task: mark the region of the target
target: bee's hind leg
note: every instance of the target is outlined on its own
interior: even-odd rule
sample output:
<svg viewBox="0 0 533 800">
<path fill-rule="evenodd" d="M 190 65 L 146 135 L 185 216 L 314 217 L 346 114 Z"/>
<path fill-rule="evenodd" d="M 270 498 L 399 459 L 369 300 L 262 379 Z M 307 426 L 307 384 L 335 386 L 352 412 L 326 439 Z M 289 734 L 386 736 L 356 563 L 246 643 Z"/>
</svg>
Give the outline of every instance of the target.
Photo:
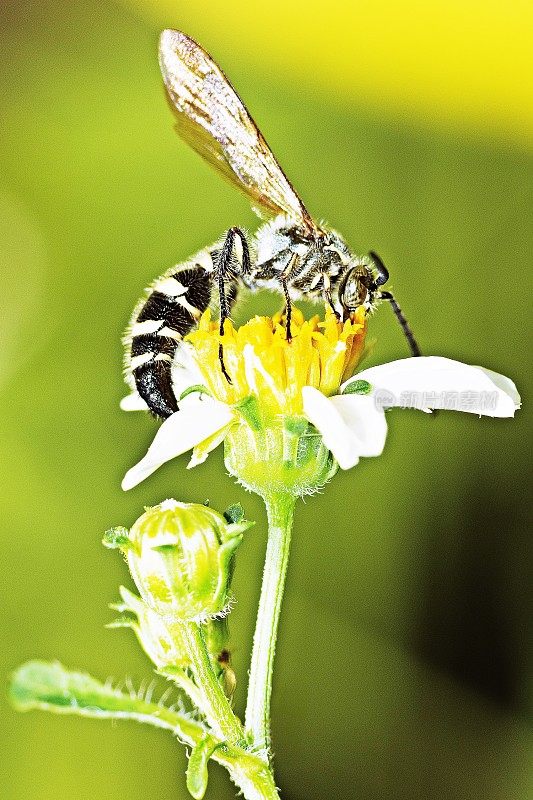
<svg viewBox="0 0 533 800">
<path fill-rule="evenodd" d="M 251 261 L 248 243 L 244 232 L 235 226 L 228 230 L 218 261 L 216 272 L 218 288 L 220 311 L 220 336 L 224 336 L 224 321 L 229 318 L 231 309 L 237 297 L 237 281 L 239 277 L 249 274 L 251 270 Z M 233 383 L 225 367 L 223 355 L 223 346 L 220 342 L 219 349 L 219 359 L 222 372 L 229 384 Z M 226 292 L 226 284 L 230 280 L 232 284 L 230 290 Z M 240 253 L 236 246 L 238 242 L 240 246 Z"/>
</svg>

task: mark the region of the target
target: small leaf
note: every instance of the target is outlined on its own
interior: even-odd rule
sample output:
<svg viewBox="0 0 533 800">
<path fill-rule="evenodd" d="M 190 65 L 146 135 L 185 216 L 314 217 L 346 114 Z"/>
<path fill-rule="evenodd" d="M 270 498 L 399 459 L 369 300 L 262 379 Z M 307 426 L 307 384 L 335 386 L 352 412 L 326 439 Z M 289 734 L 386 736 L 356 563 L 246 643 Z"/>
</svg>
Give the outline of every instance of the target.
<svg viewBox="0 0 533 800">
<path fill-rule="evenodd" d="M 355 380 L 348 384 L 344 389 L 342 393 L 344 395 L 349 394 L 368 395 L 372 390 L 372 386 L 368 381 L 364 380 Z"/>
<path fill-rule="evenodd" d="M 110 529 L 105 532 L 102 541 L 104 546 L 110 549 L 119 549 L 128 547 L 130 545 L 129 532 L 125 527 L 119 526 Z"/>
<path fill-rule="evenodd" d="M 194 747 L 190 755 L 186 774 L 187 788 L 189 792 L 195 800 L 202 800 L 206 792 L 208 780 L 208 762 L 214 752 L 222 743 L 211 736 L 207 735 Z"/>
<path fill-rule="evenodd" d="M 231 505 L 223 512 L 223 516 L 229 524 L 240 523 L 244 518 L 244 509 L 240 503 L 236 503 Z"/>
</svg>

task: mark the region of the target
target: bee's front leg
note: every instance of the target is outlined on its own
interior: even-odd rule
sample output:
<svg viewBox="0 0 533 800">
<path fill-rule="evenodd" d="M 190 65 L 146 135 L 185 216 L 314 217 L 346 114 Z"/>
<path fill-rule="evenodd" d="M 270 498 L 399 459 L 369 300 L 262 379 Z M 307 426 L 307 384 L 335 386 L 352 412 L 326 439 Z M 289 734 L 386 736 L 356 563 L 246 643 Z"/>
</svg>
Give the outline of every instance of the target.
<svg viewBox="0 0 533 800">
<path fill-rule="evenodd" d="M 332 296 L 330 279 L 328 273 L 323 273 L 323 287 L 322 294 L 324 302 L 329 306 L 338 321 L 340 320 L 340 315 L 335 307 Z"/>
</svg>

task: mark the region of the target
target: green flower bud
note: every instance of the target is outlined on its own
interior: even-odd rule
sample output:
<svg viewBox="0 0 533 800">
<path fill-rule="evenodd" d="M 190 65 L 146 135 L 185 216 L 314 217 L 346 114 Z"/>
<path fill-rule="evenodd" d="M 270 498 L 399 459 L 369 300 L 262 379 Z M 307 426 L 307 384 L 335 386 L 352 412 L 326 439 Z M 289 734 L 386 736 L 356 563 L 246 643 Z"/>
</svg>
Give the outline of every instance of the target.
<svg viewBox="0 0 533 800">
<path fill-rule="evenodd" d="M 158 669 L 171 665 L 184 668 L 189 666 L 190 662 L 185 645 L 182 640 L 180 633 L 179 625 L 174 625 L 169 631 L 162 617 L 148 606 L 146 602 L 126 588 L 121 586 L 119 591 L 123 602 L 112 606 L 117 610 L 132 615 L 123 617 L 107 626 L 111 628 L 120 627 L 129 627 L 134 631 L 144 651 Z"/>
<path fill-rule="evenodd" d="M 128 543 L 122 546 L 132 576 L 142 597 L 150 608 L 167 619 L 181 621 L 202 621 L 224 613 L 229 603 L 229 586 L 234 552 L 242 540 L 243 532 L 253 524 L 244 520 L 229 523 L 224 516 L 203 505 L 180 503 L 174 500 L 167 500 L 157 506 L 147 509 L 130 530 Z"/>
</svg>

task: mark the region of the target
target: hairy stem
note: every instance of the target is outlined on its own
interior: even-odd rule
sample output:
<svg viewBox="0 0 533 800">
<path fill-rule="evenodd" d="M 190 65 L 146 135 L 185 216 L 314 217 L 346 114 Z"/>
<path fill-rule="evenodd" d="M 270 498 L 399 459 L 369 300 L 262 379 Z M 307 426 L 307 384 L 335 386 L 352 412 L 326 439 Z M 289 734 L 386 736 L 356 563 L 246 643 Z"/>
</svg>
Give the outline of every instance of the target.
<svg viewBox="0 0 533 800">
<path fill-rule="evenodd" d="M 200 625 L 192 622 L 182 624 L 182 635 L 186 645 L 197 685 L 203 697 L 202 708 L 205 712 L 208 721 L 214 732 L 229 743 L 236 743 L 243 740 L 244 734 L 241 722 L 233 712 L 229 702 L 213 670 L 203 636 Z"/>
<path fill-rule="evenodd" d="M 245 730 L 252 735 L 254 745 L 266 762 L 269 757 L 271 740 L 270 731 L 270 707 L 272 687 L 273 665 L 280 613 L 288 562 L 295 498 L 286 492 L 264 497 L 268 519 L 268 538 L 260 601 L 253 645 L 245 722 Z"/>
</svg>

